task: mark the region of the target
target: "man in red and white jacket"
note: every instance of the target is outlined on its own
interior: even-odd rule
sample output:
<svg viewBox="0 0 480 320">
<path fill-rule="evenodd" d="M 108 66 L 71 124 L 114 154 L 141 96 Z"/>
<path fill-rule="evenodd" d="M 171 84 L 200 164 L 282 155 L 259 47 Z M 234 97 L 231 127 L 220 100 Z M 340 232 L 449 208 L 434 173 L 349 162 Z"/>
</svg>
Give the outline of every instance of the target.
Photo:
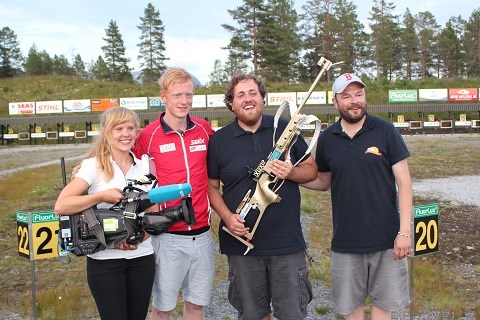
<svg viewBox="0 0 480 320">
<path fill-rule="evenodd" d="M 214 132 L 206 120 L 187 115 L 191 108 L 194 91 L 194 85 L 191 75 L 182 68 L 167 68 L 160 79 L 160 97 L 165 106 L 165 112 L 161 113 L 158 119 L 145 127 L 139 135 L 133 151 L 139 157 L 146 153 L 153 157 L 159 186 L 181 183 L 190 183 L 192 187 L 191 197 L 195 214 L 196 224 L 189 226 L 183 221 L 176 222 L 164 233 L 151 237 L 156 257 L 156 269 L 152 303 L 153 307 L 152 320 L 168 319 L 177 302 L 178 293 L 181 287 L 184 303 L 184 319 L 204 319 L 204 307 L 210 303 L 214 273 L 215 245 L 210 232 L 210 207 L 208 197 L 208 180 L 206 158 L 209 139 Z M 160 203 L 162 209 L 180 205 L 180 199 Z"/>
</svg>

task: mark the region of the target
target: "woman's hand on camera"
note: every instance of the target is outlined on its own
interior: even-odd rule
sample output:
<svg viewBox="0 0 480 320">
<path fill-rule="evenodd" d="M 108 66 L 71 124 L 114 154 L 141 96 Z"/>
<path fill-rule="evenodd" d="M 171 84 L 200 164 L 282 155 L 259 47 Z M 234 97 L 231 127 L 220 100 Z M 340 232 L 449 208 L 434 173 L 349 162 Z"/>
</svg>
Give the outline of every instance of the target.
<svg viewBox="0 0 480 320">
<path fill-rule="evenodd" d="M 129 244 L 125 241 L 122 242 L 116 246 L 116 249 L 121 250 L 133 250 L 137 249 L 138 246 L 135 244 Z"/>
</svg>

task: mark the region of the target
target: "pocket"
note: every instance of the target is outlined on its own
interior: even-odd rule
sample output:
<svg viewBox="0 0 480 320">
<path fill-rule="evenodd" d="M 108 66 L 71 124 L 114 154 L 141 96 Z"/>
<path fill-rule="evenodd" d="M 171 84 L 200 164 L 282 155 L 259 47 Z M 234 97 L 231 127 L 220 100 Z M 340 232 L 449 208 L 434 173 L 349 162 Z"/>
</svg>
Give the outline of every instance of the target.
<svg viewBox="0 0 480 320">
<path fill-rule="evenodd" d="M 300 302 L 302 310 L 303 308 L 304 310 L 311 301 L 313 297 L 312 287 L 308 277 L 309 271 L 307 266 L 305 266 L 300 269 L 299 270 L 299 279 L 300 293 L 300 297 L 301 301 Z"/>
<path fill-rule="evenodd" d="M 238 312 L 242 312 L 243 311 L 243 307 L 240 293 L 237 288 L 236 280 L 234 275 L 233 272 L 229 272 L 228 277 L 229 283 L 228 294 L 228 298 L 230 303 Z"/>
</svg>

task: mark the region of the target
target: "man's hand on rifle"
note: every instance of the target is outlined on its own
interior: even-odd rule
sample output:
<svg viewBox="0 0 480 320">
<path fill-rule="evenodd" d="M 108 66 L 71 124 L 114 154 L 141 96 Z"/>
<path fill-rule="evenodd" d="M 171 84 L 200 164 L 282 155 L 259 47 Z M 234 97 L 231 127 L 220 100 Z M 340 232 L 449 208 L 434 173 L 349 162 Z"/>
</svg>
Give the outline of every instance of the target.
<svg viewBox="0 0 480 320">
<path fill-rule="evenodd" d="M 242 236 L 249 232 L 249 228 L 244 225 L 245 220 L 241 218 L 239 214 L 231 214 L 227 216 L 227 217 L 224 221 L 225 224 L 229 231 L 238 236 Z"/>
<path fill-rule="evenodd" d="M 284 180 L 288 179 L 293 170 L 293 164 L 289 161 L 274 160 L 267 163 L 272 173 L 279 179 Z"/>
</svg>

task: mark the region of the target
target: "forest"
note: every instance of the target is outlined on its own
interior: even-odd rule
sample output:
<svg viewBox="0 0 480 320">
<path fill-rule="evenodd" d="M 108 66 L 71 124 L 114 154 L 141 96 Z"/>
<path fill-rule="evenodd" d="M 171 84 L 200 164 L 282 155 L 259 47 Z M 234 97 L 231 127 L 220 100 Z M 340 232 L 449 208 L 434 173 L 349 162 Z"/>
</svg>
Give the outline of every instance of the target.
<svg viewBox="0 0 480 320">
<path fill-rule="evenodd" d="M 469 17 L 453 16 L 443 25 L 438 24 L 434 15 L 430 11 L 413 12 L 408 8 L 402 14 L 396 14 L 394 1 L 374 0 L 368 19 L 368 25 L 363 25 L 358 18 L 356 4 L 347 0 L 310 0 L 296 12 L 293 0 L 244 0 L 238 7 L 228 10 L 232 23 L 221 26 L 231 34 L 229 45 L 223 49 L 228 51 L 227 61 L 216 60 L 206 86 L 224 85 L 235 74 L 249 72 L 259 75 L 269 83 L 307 83 L 312 81 L 318 72 L 317 60 L 322 56 L 332 61 L 344 61 L 327 75 L 327 82 L 337 73 L 352 71 L 379 82 L 404 81 L 448 78 L 457 79 L 475 78 L 480 76 L 480 8 L 473 9 Z M 0 29 L 0 79 L 25 75 L 67 75 L 106 81 L 154 83 L 167 65 L 166 48 L 164 38 L 165 26 L 161 18 L 161 11 L 149 2 L 143 16 L 139 17 L 138 59 L 141 67 L 141 75 L 134 75 L 125 54 L 125 45 L 117 21 L 111 19 L 105 30 L 103 52 L 96 60 L 85 62 L 78 53 L 70 61 L 63 55 L 50 56 L 49 53 L 33 44 L 26 55 L 22 54 L 15 30 L 5 26 Z"/>
</svg>

